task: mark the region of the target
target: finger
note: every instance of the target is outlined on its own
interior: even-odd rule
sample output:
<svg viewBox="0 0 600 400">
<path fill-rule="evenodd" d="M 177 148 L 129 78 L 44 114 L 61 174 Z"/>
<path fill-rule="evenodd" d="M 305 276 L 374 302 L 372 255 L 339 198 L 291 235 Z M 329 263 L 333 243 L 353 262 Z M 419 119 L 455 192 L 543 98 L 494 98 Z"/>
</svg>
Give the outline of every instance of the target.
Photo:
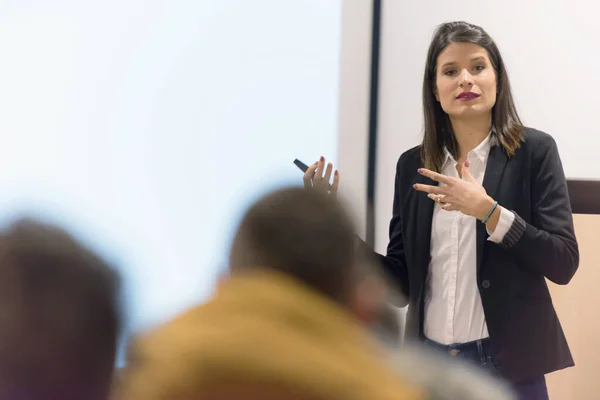
<svg viewBox="0 0 600 400">
<path fill-rule="evenodd" d="M 451 178 L 433 171 L 424 168 L 420 168 L 419 170 L 418 168 L 418 173 L 431 179 L 437 182 L 445 183 L 446 184 L 450 184 L 452 180 Z"/>
<path fill-rule="evenodd" d="M 439 199 L 440 201 L 440 195 L 431 193 L 430 193 L 426 196 L 430 199 L 437 202 Z"/>
<path fill-rule="evenodd" d="M 426 196 L 430 199 L 436 202 L 440 202 L 444 203 L 446 200 L 446 196 L 432 193 L 430 193 Z"/>
<path fill-rule="evenodd" d="M 312 188 L 312 178 L 314 174 L 318 164 L 318 162 L 316 162 L 310 166 L 306 171 L 303 176 L 304 187 L 307 188 Z"/>
<path fill-rule="evenodd" d="M 455 204 L 456 202 L 454 197 L 450 195 L 443 195 L 441 199 L 443 203 L 448 204 Z"/>
<path fill-rule="evenodd" d="M 339 185 L 339 172 L 336 170 L 334 174 L 333 183 L 331 186 L 330 192 L 333 197 L 337 196 L 338 189 Z"/>
<path fill-rule="evenodd" d="M 441 205 L 441 208 L 447 211 L 454 211 L 458 210 L 457 206 L 451 203 L 445 203 Z"/>
<path fill-rule="evenodd" d="M 314 182 L 312 183 L 319 183 L 323 175 L 323 171 L 325 163 L 325 160 L 323 156 L 321 156 L 319 161 L 318 162 L 314 177 Z"/>
<path fill-rule="evenodd" d="M 325 171 L 325 175 L 323 177 L 324 181 L 328 183 L 330 182 L 331 175 L 333 170 L 333 166 L 332 163 L 328 163 Z"/>
<path fill-rule="evenodd" d="M 470 166 L 469 162 L 467 161 L 465 161 L 462 166 L 461 171 L 461 177 L 465 180 L 472 180 L 474 179 L 470 172 L 469 166 Z"/>
<path fill-rule="evenodd" d="M 324 169 L 325 169 L 326 160 L 325 159 L 322 155 L 318 162 L 315 177 L 322 178 Z"/>
<path fill-rule="evenodd" d="M 439 195 L 442 194 L 447 194 L 446 189 L 443 187 L 428 185 L 420 184 L 416 184 L 412 186 L 415 190 L 427 193 L 431 193 Z"/>
</svg>

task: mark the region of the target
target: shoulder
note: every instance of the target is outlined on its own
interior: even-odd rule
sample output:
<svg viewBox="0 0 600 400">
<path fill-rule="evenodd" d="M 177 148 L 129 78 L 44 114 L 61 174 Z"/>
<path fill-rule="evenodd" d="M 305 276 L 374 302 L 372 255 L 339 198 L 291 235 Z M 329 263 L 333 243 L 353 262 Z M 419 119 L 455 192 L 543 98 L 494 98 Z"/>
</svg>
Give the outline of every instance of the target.
<svg viewBox="0 0 600 400">
<path fill-rule="evenodd" d="M 557 147 L 555 139 L 549 134 L 540 130 L 532 128 L 526 127 L 523 132 L 523 143 L 522 147 L 526 150 L 533 155 L 544 155 L 551 151 Z"/>
<path fill-rule="evenodd" d="M 402 153 L 398 160 L 397 165 L 397 169 L 398 171 L 402 170 L 406 168 L 410 168 L 415 169 L 419 167 L 421 163 L 421 145 L 412 148 Z"/>
<path fill-rule="evenodd" d="M 421 166 L 421 146 L 416 146 L 402 153 L 397 162 L 396 167 L 396 179 L 403 183 L 407 179 L 412 180 L 415 174 L 417 169 Z"/>
<path fill-rule="evenodd" d="M 526 127 L 523 132 L 523 142 L 520 149 L 518 149 L 515 155 L 527 168 L 532 168 L 536 170 L 543 168 L 551 168 L 560 165 L 562 166 L 557 144 L 554 138 L 548 133 L 532 128 Z"/>
</svg>

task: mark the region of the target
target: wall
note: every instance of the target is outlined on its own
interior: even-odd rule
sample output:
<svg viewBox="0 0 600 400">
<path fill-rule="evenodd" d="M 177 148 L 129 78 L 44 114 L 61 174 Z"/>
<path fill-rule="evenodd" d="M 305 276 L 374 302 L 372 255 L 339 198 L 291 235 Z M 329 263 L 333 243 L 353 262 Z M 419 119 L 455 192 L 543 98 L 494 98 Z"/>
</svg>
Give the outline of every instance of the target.
<svg viewBox="0 0 600 400">
<path fill-rule="evenodd" d="M 369 108 L 371 32 L 373 0 L 347 0 L 342 2 L 342 36 L 340 62 L 340 92 L 338 108 L 339 112 L 338 133 L 338 166 L 340 173 L 340 195 L 347 200 L 356 220 L 359 235 L 364 238 L 366 229 L 368 142 Z"/>
<path fill-rule="evenodd" d="M 292 162 L 296 157 L 310 164 L 322 154 L 336 162 L 341 11 L 341 0 L 286 2 L 279 0 L 146 1 L 136 0 L 78 1 L 8 0 L 0 2 L 0 95 L 2 156 L 0 160 L 0 218 L 4 221 L 24 212 L 61 224 L 82 237 L 87 243 L 118 264 L 126 279 L 126 303 L 134 330 L 162 321 L 210 295 L 217 276 L 226 266 L 230 237 L 242 209 L 262 191 L 289 184 L 301 185 L 302 174 Z"/>
<path fill-rule="evenodd" d="M 552 399 L 562 400 L 589 399 L 600 399 L 600 382 L 596 374 L 600 369 L 600 354 L 597 344 L 600 333 L 600 323 L 598 319 L 600 312 L 600 298 L 597 294 L 600 281 L 600 256 L 597 237 L 600 227 L 600 215 L 574 215 L 575 227 L 580 249 L 580 268 L 572 280 L 567 286 L 560 286 L 549 283 L 550 289 L 555 307 L 558 313 L 572 352 L 576 366 L 565 370 L 559 371 L 549 375 L 547 380 Z"/>
</svg>

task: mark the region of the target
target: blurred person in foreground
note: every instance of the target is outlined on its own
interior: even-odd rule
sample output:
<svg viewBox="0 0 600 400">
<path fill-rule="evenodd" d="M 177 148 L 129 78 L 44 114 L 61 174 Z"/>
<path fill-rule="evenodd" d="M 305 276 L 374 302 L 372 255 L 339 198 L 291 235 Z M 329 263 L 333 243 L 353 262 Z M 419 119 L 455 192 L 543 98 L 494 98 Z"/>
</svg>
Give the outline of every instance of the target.
<svg viewBox="0 0 600 400">
<path fill-rule="evenodd" d="M 35 400 L 102 400 L 108 398 L 113 376 L 118 335 L 121 321 L 119 302 L 119 279 L 117 274 L 101 259 L 59 228 L 27 220 L 19 220 L 0 233 L 0 399 Z"/>
<path fill-rule="evenodd" d="M 231 274 L 220 286 L 214 299 L 206 304 L 192 309 L 164 326 L 139 338 L 131 348 L 131 358 L 116 398 L 125 400 L 186 399 L 231 400 L 235 399 L 286 400 L 364 399 L 493 400 L 513 400 L 501 384 L 464 365 L 449 365 L 437 355 L 418 348 L 396 348 L 394 341 L 386 340 L 397 327 L 378 327 L 385 300 L 395 300 L 392 293 L 386 293 L 385 283 L 371 266 L 366 254 L 357 253 L 354 248 L 354 231 L 350 219 L 336 200 L 316 192 L 285 188 L 263 197 L 248 210 L 236 234 L 230 256 Z M 379 338 L 391 347 L 382 349 L 371 335 L 379 329 Z"/>
<path fill-rule="evenodd" d="M 381 286 L 363 259 L 355 250 L 353 223 L 337 201 L 320 193 L 291 188 L 274 192 L 262 198 L 247 211 L 236 233 L 230 253 L 230 275 L 221 282 L 213 299 L 207 303 L 191 309 L 171 322 L 139 338 L 131 348 L 131 357 L 116 398 L 125 400 L 182 399 L 232 400 L 236 399 L 293 400 L 341 399 L 346 400 L 381 400 L 426 399 L 420 390 L 392 372 L 385 355 L 365 328 L 374 321 L 382 300 Z"/>
</svg>

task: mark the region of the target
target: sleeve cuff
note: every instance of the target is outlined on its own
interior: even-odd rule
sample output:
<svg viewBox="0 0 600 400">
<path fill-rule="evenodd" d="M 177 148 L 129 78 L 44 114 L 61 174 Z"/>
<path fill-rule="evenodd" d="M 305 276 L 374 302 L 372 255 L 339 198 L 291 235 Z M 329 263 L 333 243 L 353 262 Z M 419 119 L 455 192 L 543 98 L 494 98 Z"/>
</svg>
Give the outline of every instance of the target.
<svg viewBox="0 0 600 400">
<path fill-rule="evenodd" d="M 527 223 L 517 214 L 513 212 L 514 218 L 513 224 L 504 237 L 503 241 L 500 244 L 504 247 L 509 248 L 514 246 L 521 238 L 527 227 Z"/>
<path fill-rule="evenodd" d="M 512 226 L 516 215 L 512 212 L 500 206 L 500 213 L 498 222 L 494 232 L 490 233 L 490 231 L 486 229 L 489 236 L 487 240 L 497 243 L 502 243 L 505 236 Z"/>
</svg>

